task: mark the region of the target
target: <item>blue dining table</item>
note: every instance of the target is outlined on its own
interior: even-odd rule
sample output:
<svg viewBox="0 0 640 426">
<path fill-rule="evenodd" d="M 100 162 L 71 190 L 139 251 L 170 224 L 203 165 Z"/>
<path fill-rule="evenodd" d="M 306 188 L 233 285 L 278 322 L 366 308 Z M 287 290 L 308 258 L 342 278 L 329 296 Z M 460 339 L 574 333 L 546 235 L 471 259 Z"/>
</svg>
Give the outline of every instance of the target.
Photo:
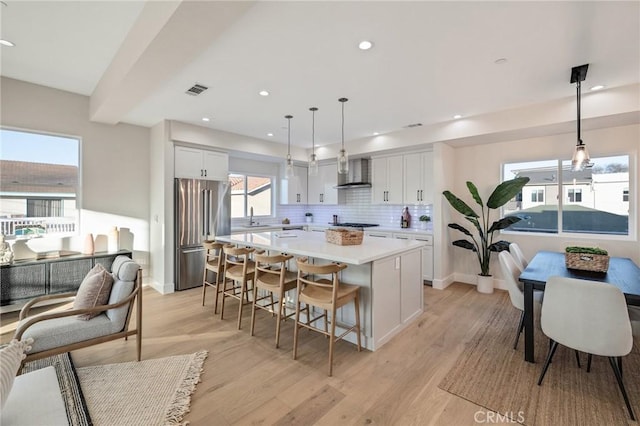
<svg viewBox="0 0 640 426">
<path fill-rule="evenodd" d="M 534 290 L 544 290 L 548 277 L 557 276 L 604 282 L 614 285 L 623 292 L 628 305 L 640 306 L 640 269 L 630 258 L 610 257 L 608 270 L 606 273 L 568 269 L 565 264 L 565 258 L 564 253 L 547 251 L 540 251 L 534 257 L 519 277 L 519 281 L 523 283 L 524 289 L 524 308 L 525 360 L 534 363 L 534 300 L 533 296 Z"/>
</svg>

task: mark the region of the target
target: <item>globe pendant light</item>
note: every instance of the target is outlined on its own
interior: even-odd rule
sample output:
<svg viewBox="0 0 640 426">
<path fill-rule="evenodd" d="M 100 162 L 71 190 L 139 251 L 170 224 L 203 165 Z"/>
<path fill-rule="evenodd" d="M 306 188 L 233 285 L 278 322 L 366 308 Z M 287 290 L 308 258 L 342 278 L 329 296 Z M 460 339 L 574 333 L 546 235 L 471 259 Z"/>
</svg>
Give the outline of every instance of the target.
<svg viewBox="0 0 640 426">
<path fill-rule="evenodd" d="M 583 65 L 572 68 L 571 78 L 570 83 L 576 83 L 577 93 L 577 142 L 572 159 L 571 166 L 572 171 L 581 171 L 585 169 L 585 167 L 589 165 L 590 159 L 588 151 L 581 138 L 581 82 L 585 80 L 588 68 L 588 64 Z"/>
<path fill-rule="evenodd" d="M 315 153 L 315 112 L 319 109 L 316 107 L 311 107 L 309 111 L 312 111 L 312 152 L 309 158 L 308 169 L 308 176 L 317 176 L 318 172 L 318 164 L 317 157 Z"/>
<path fill-rule="evenodd" d="M 285 117 L 288 121 L 288 153 L 286 158 L 285 173 L 285 178 L 289 178 L 294 177 L 295 173 L 294 172 L 293 161 L 290 154 L 290 121 L 293 116 L 291 115 L 286 115 Z"/>
<path fill-rule="evenodd" d="M 338 174 L 348 174 L 348 155 L 344 147 L 344 103 L 349 100 L 346 98 L 339 98 L 338 100 L 342 105 L 342 140 L 341 149 L 337 158 L 338 164 Z"/>
</svg>

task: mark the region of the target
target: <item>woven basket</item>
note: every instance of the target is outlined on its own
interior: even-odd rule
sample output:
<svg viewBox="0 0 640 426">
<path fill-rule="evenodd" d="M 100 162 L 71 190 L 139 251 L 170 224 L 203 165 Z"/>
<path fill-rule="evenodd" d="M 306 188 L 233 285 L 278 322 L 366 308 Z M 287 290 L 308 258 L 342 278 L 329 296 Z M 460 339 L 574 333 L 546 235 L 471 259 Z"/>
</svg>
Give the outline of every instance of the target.
<svg viewBox="0 0 640 426">
<path fill-rule="evenodd" d="M 360 245 L 362 242 L 364 233 L 361 231 L 338 228 L 339 229 L 328 229 L 325 231 L 326 241 L 333 244 L 342 245 Z"/>
<path fill-rule="evenodd" d="M 572 269 L 589 271 L 600 272 L 607 272 L 609 264 L 609 256 L 596 254 L 584 253 L 565 253 L 565 263 L 567 268 Z"/>
</svg>

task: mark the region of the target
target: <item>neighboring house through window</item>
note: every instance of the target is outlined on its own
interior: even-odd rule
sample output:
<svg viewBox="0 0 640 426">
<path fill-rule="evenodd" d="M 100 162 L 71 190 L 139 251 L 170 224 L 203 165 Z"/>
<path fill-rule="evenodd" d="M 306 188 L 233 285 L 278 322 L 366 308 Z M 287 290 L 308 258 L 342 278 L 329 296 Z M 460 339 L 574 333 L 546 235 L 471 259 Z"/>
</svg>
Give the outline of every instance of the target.
<svg viewBox="0 0 640 426">
<path fill-rule="evenodd" d="M 0 232 L 8 236 L 56 235 L 61 236 L 75 234 L 79 228 L 78 223 L 79 217 L 78 194 L 80 173 L 79 164 L 80 140 L 75 138 L 6 129 L 2 128 L 0 132 Z"/>
<path fill-rule="evenodd" d="M 252 207 L 254 217 L 273 215 L 273 180 L 271 177 L 246 175 L 242 174 L 229 174 L 229 182 L 231 186 L 231 219 L 249 217 Z"/>
</svg>

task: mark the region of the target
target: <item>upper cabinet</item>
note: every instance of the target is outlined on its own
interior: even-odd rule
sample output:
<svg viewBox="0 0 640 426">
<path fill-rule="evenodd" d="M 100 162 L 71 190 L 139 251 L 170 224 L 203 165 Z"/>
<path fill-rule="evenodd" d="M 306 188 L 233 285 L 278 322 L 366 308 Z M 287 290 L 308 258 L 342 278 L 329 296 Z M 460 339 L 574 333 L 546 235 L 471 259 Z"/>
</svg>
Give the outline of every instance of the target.
<svg viewBox="0 0 640 426">
<path fill-rule="evenodd" d="M 307 194 L 308 170 L 306 167 L 298 166 L 294 166 L 294 176 L 287 179 L 281 179 L 281 204 L 307 204 Z"/>
<path fill-rule="evenodd" d="M 403 163 L 404 174 L 404 203 L 409 204 L 422 204 L 424 205 L 433 203 L 433 152 L 423 152 L 403 156 L 404 164 Z"/>
<path fill-rule="evenodd" d="M 337 184 L 337 163 L 329 163 L 331 164 L 320 165 L 318 168 L 318 176 L 308 176 L 308 199 L 307 197 L 308 204 L 320 204 L 327 205 L 338 204 L 338 191 L 335 187 Z"/>
<path fill-rule="evenodd" d="M 393 156 L 389 157 L 372 158 L 372 203 L 377 204 L 402 204 L 403 200 L 402 182 L 403 156 Z"/>
<path fill-rule="evenodd" d="M 175 178 L 187 178 L 209 180 L 224 181 L 228 181 L 228 155 L 225 153 L 177 146 L 175 147 L 174 170 Z"/>
</svg>

